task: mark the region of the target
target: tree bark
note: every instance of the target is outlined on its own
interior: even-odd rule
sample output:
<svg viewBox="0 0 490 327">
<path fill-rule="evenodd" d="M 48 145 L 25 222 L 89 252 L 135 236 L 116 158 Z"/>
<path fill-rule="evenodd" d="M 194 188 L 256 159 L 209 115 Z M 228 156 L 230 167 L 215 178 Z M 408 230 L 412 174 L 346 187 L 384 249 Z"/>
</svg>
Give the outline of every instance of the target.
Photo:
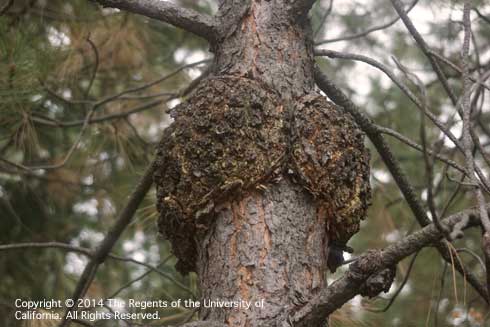
<svg viewBox="0 0 490 327">
<path fill-rule="evenodd" d="M 231 301 L 251 301 L 252 305 L 250 309 L 242 308 L 235 310 L 212 308 L 205 308 L 200 313 L 202 319 L 224 322 L 230 326 L 287 326 L 288 318 L 321 290 L 325 285 L 325 278 L 328 240 L 325 225 L 325 212 L 315 205 L 314 199 L 299 186 L 292 183 L 286 178 L 276 184 L 270 184 L 266 190 L 252 192 L 235 201 L 225 204 L 219 209 L 214 226 L 207 234 L 201 244 L 198 269 L 203 299 L 219 299 Z"/>
<path fill-rule="evenodd" d="M 241 306 L 232 309 L 200 306 L 200 320 L 222 323 L 232 326 L 291 326 L 290 318 L 325 287 L 328 252 L 332 240 L 344 242 L 359 228 L 359 220 L 363 218 L 370 198 L 368 156 L 363 144 L 363 136 L 348 115 L 314 91 L 314 60 L 310 23 L 306 15 L 313 0 L 295 0 L 229 0 L 221 2 L 215 25 L 215 41 L 210 44 L 215 57 L 211 76 L 201 84 L 187 101 L 174 110 L 175 123 L 167 130 L 157 153 L 155 180 L 160 214 L 159 228 L 170 240 L 175 253 L 179 260 L 177 267 L 183 273 L 194 271 L 198 272 L 202 294 L 202 306 L 209 301 L 248 301 L 251 307 Z M 310 326 L 326 326 L 326 319 L 320 319 Z"/>
<path fill-rule="evenodd" d="M 310 23 L 307 17 L 307 7 L 303 8 L 302 16 L 292 12 L 291 1 L 286 0 L 268 1 L 255 0 L 243 1 L 230 0 L 223 3 L 217 16 L 220 22 L 219 39 L 211 48 L 215 54 L 214 74 L 219 75 L 230 75 L 243 76 L 260 82 L 265 86 L 280 93 L 284 99 L 297 98 L 314 90 L 313 68 L 314 60 Z"/>
<path fill-rule="evenodd" d="M 292 183 L 287 176 L 278 183 L 270 183 L 264 191 L 256 190 L 246 193 L 234 201 L 224 204 L 217 212 L 214 224 L 201 242 L 197 267 L 201 286 L 203 299 L 244 300 L 252 302 L 251 309 L 242 308 L 235 310 L 211 308 L 202 309 L 200 315 L 202 319 L 224 322 L 230 326 L 277 326 L 288 325 L 288 318 L 325 286 L 325 277 L 328 246 L 325 212 L 305 189 Z M 291 14 L 288 1 L 262 1 L 252 0 L 249 4 L 238 1 L 228 1 L 223 4 L 218 15 L 222 21 L 221 41 L 214 46 L 215 57 L 214 74 L 218 76 L 226 75 L 241 76 L 252 79 L 280 94 L 283 99 L 293 100 L 313 91 L 313 50 L 310 38 L 310 26 L 305 14 L 300 19 Z"/>
</svg>

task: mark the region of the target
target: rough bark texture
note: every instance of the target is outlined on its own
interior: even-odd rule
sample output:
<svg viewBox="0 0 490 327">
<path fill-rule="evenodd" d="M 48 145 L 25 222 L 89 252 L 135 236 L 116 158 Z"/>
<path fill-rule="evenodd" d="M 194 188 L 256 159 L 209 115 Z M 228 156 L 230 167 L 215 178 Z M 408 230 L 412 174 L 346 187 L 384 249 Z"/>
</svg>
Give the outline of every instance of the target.
<svg viewBox="0 0 490 327">
<path fill-rule="evenodd" d="M 260 82 L 275 90 L 284 98 L 291 98 L 301 96 L 314 90 L 313 69 L 314 58 L 311 38 L 310 23 L 306 15 L 298 16 L 292 14 L 290 1 L 282 0 L 272 1 L 244 0 L 230 0 L 223 3 L 218 14 L 221 28 L 219 41 L 213 47 L 215 54 L 215 75 L 235 75 L 247 77 Z"/>
<path fill-rule="evenodd" d="M 229 326 L 280 326 L 288 321 L 288 317 L 325 286 L 324 274 L 326 269 L 327 247 L 328 242 L 325 232 L 325 213 L 320 207 L 316 206 L 313 198 L 304 192 L 303 188 L 284 179 L 277 183 L 270 185 L 266 190 L 249 192 L 240 199 L 223 205 L 218 212 L 215 227 L 204 238 L 199 259 L 199 275 L 204 298 L 253 301 L 252 308 L 248 310 L 204 309 L 201 313 L 203 319 L 226 322 Z M 255 307 L 255 303 L 264 299 L 264 306 Z"/>
<path fill-rule="evenodd" d="M 264 89 L 253 80 L 236 77 L 220 77 L 206 80 L 186 103 L 178 107 L 174 114 L 175 122 L 166 132 L 157 154 L 157 165 L 163 168 L 156 171 L 155 178 L 163 182 L 158 186 L 159 210 L 161 212 L 160 229 L 171 241 L 179 261 L 177 268 L 182 272 L 196 271 L 196 248 L 195 239 L 199 231 L 205 233 L 210 224 L 212 209 L 218 204 L 226 201 L 240 193 L 240 191 L 255 187 L 273 178 L 286 151 L 285 135 L 282 126 L 283 108 L 277 95 Z"/>
<path fill-rule="evenodd" d="M 289 317 L 299 310 L 324 287 L 328 252 L 332 241 L 346 242 L 358 229 L 370 199 L 368 154 L 363 144 L 363 136 L 349 115 L 314 92 L 313 69 L 313 53 L 306 10 L 312 1 L 248 1 L 230 0 L 221 2 L 216 30 L 217 42 L 211 45 L 215 54 L 214 75 L 203 81 L 187 101 L 175 109 L 173 125 L 167 129 L 158 149 L 155 178 L 160 215 L 159 228 L 170 240 L 181 272 L 198 271 L 204 299 L 264 301 L 264 307 L 229 309 L 203 308 L 200 313 L 202 319 L 225 323 L 230 326 L 287 326 Z M 323 326 L 326 322 L 320 321 L 311 326 Z"/>
</svg>

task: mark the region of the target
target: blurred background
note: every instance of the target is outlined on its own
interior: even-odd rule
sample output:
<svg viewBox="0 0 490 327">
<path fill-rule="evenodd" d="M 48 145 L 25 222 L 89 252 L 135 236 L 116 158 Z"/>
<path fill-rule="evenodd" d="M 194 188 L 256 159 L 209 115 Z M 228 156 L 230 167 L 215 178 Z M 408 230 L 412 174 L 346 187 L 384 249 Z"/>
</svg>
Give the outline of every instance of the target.
<svg viewBox="0 0 490 327">
<path fill-rule="evenodd" d="M 103 9 L 86 0 L 0 0 L 0 244 L 56 241 L 83 248 L 94 248 L 113 223 L 145 168 L 152 161 L 154 149 L 163 131 L 172 121 L 166 112 L 184 100 L 193 80 L 203 75 L 212 57 L 206 41 L 164 23 L 113 9 Z M 314 6 L 311 17 L 317 47 L 366 55 L 386 64 L 416 93 L 424 90 L 431 112 L 448 125 L 457 138 L 461 136 L 461 121 L 427 61 L 397 17 L 389 1 L 348 0 L 342 1 L 320 0 Z M 389 293 L 370 300 L 357 297 L 331 318 L 333 326 L 490 326 L 488 308 L 450 265 L 445 265 L 436 249 L 428 248 L 399 264 L 397 278 Z M 175 260 L 166 241 L 156 233 L 155 191 L 151 190 L 112 253 L 134 260 L 106 260 L 87 293 L 90 298 L 149 299 L 199 299 L 196 275 L 181 276 L 174 269 Z M 463 164 L 463 158 L 437 128 L 427 121 L 399 89 L 380 70 L 356 61 L 318 58 L 320 66 L 350 97 L 375 122 Z M 20 326 L 13 318 L 13 299 L 64 299 L 71 295 L 88 258 L 83 254 L 58 248 L 31 248 L 0 250 L 0 326 Z M 371 152 L 373 199 L 368 218 L 350 244 L 355 250 L 354 256 L 370 248 L 381 248 L 420 228 L 381 160 L 373 147 Z M 460 174 L 443 162 L 433 160 L 428 166 L 423 154 L 390 136 L 386 137 L 431 216 L 430 201 L 442 217 L 474 205 L 472 194 L 459 182 Z M 406 5 L 416 4 L 409 15 L 432 49 L 459 65 L 462 40 L 462 1 L 433 0 L 429 1 L 405 1 Z M 473 1 L 475 8 L 472 12 L 473 41 L 471 70 L 475 77 L 490 69 L 490 2 Z M 477 256 L 480 252 L 479 230 L 474 229 L 453 245 L 461 249 L 460 258 L 475 275 L 483 279 L 483 270 Z M 474 104 L 478 111 L 476 130 L 483 149 L 490 153 L 490 111 L 487 90 L 483 89 Z M 162 320 L 150 323 L 156 327 L 192 320 L 196 313 L 189 309 L 161 309 Z M 180 0 L 179 4 L 210 14 L 217 11 L 217 0 Z M 457 92 L 461 91 L 460 75 L 448 66 L 443 67 Z M 417 77 L 418 86 L 399 69 L 392 56 Z M 38 321 L 27 326 L 56 326 L 52 321 Z M 99 321 L 93 326 L 116 326 L 114 322 Z M 346 269 L 341 270 L 327 277 L 331 282 Z M 475 159 L 485 167 L 484 155 Z M 388 24 L 385 29 L 364 33 Z"/>
</svg>

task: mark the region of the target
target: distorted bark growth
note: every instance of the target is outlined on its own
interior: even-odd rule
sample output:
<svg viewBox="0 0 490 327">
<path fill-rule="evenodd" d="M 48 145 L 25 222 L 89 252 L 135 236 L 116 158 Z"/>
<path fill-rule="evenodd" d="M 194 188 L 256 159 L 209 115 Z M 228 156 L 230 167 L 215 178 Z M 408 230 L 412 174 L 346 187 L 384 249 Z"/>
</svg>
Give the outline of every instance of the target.
<svg viewBox="0 0 490 327">
<path fill-rule="evenodd" d="M 255 187 L 273 177 L 275 168 L 278 167 L 286 149 L 285 137 L 282 131 L 283 123 L 282 107 L 278 96 L 262 87 L 255 81 L 243 78 L 223 77 L 205 80 L 198 88 L 192 97 L 176 109 L 174 114 L 175 122 L 168 130 L 158 149 L 157 156 L 158 170 L 154 173 L 158 192 L 158 208 L 161 213 L 160 229 L 172 242 L 174 251 L 179 259 L 177 268 L 182 272 L 195 271 L 196 252 L 194 239 L 199 231 L 205 232 L 209 226 L 212 209 L 217 205 L 228 200 L 243 190 Z"/>
<path fill-rule="evenodd" d="M 195 266 L 197 251 L 195 240 L 205 234 L 213 220 L 214 208 L 249 191 L 274 182 L 286 173 L 316 198 L 325 213 L 327 231 L 331 241 L 336 240 L 345 243 L 358 230 L 360 220 L 364 217 L 370 197 L 368 154 L 363 144 L 363 133 L 357 129 L 350 116 L 318 94 L 312 93 L 300 98 L 289 108 L 276 93 L 247 78 L 217 77 L 204 81 L 190 99 L 174 110 L 175 123 L 169 128 L 158 149 L 157 171 L 155 177 L 158 193 L 158 206 L 161 216 L 159 223 L 160 229 L 172 242 L 174 251 L 179 259 L 178 269 L 182 272 L 197 271 Z M 292 116 L 288 116 L 289 109 L 293 112 Z"/>
<path fill-rule="evenodd" d="M 331 241 L 338 241 L 342 244 L 347 243 L 351 236 L 358 232 L 360 222 L 365 216 L 366 211 L 371 199 L 371 191 L 369 181 L 369 154 L 364 145 L 364 134 L 358 129 L 351 116 L 340 107 L 329 102 L 322 96 L 315 94 L 310 94 L 298 100 L 295 107 L 292 133 L 293 137 L 292 148 L 293 146 L 291 166 L 302 182 L 302 185 L 322 203 L 327 213 L 327 228 Z"/>
</svg>

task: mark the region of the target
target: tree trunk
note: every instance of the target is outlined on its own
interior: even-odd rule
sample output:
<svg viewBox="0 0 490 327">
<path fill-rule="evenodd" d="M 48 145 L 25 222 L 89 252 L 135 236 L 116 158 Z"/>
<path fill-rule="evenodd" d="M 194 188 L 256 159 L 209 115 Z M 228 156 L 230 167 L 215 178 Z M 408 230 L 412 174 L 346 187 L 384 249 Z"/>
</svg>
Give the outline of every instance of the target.
<svg viewBox="0 0 490 327">
<path fill-rule="evenodd" d="M 200 311 L 201 319 L 224 322 L 231 326 L 287 326 L 288 317 L 325 285 L 325 276 L 328 239 L 325 226 L 325 213 L 317 207 L 309 192 L 285 179 L 280 182 L 268 184 L 265 191 L 255 190 L 234 201 L 227 203 L 218 211 L 214 226 L 209 230 L 200 246 L 198 269 L 203 299 L 241 300 L 251 301 L 252 308 L 227 309 L 209 308 Z M 294 18 L 286 1 L 252 1 L 248 9 L 241 3 L 233 3 L 229 1 L 220 9 L 224 20 L 231 26 L 215 48 L 215 74 L 241 76 L 255 80 L 279 93 L 285 99 L 297 98 L 313 91 L 313 54 L 308 23 L 304 16 L 299 19 Z M 242 16 L 238 22 L 232 18 Z"/>
<path fill-rule="evenodd" d="M 195 270 L 199 275 L 203 304 L 205 300 L 236 301 L 249 301 L 251 307 L 225 308 L 205 307 L 200 310 L 200 319 L 225 323 L 230 326 L 290 326 L 289 319 L 326 285 L 325 275 L 330 242 L 334 239 L 345 243 L 358 228 L 369 201 L 369 178 L 368 155 L 364 148 L 362 135 L 344 112 L 315 93 L 313 75 L 314 61 L 310 27 L 307 14 L 311 1 L 271 0 L 224 0 L 218 12 L 217 38 L 210 47 L 215 54 L 212 76 L 203 82 L 189 99 L 174 111 L 175 122 L 167 131 L 159 147 L 155 180 L 157 188 L 160 230 L 169 238 L 179 262 L 177 268 L 183 273 Z M 314 326 L 325 326 L 325 320 Z"/>
<path fill-rule="evenodd" d="M 204 309 L 200 312 L 202 319 L 224 322 L 230 326 L 287 326 L 288 317 L 304 304 L 325 285 L 327 238 L 325 224 L 325 213 L 316 206 L 311 196 L 305 192 L 303 188 L 284 179 L 278 183 L 269 185 L 267 190 L 251 192 L 242 198 L 224 205 L 219 211 L 213 228 L 209 231 L 201 244 L 200 255 L 198 262 L 198 272 L 204 299 L 214 299 L 251 301 L 251 308 L 227 309 L 212 308 Z"/>
</svg>

